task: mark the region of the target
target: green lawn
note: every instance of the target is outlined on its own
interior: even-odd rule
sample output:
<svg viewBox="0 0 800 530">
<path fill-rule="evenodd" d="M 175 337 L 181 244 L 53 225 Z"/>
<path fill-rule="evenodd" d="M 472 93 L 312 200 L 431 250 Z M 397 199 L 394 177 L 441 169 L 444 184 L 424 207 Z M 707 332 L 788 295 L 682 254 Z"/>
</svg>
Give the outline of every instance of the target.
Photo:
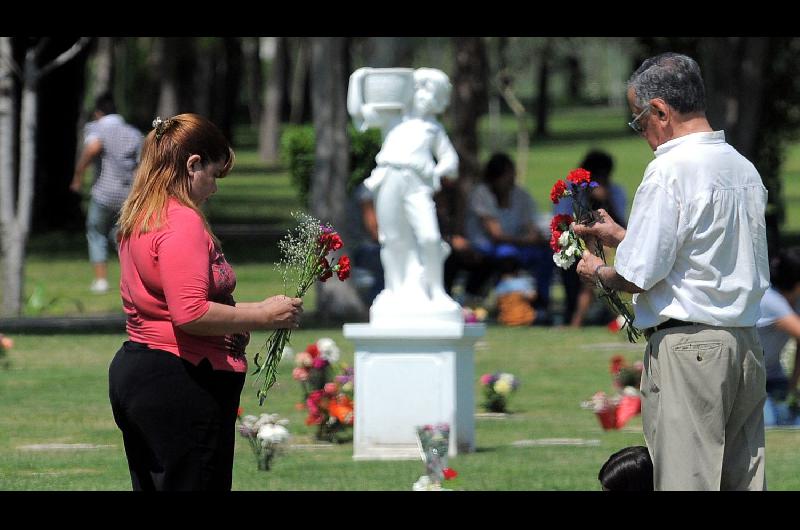
<svg viewBox="0 0 800 530">
<path fill-rule="evenodd" d="M 580 403 L 599 390 L 612 391 L 607 362 L 613 354 L 622 354 L 631 362 L 641 357 L 641 346 L 629 344 L 621 337 L 598 327 L 575 331 L 541 328 L 514 329 L 491 326 L 476 352 L 476 412 L 481 412 L 478 376 L 489 371 L 511 371 L 522 383 L 510 402 L 511 414 L 505 419 L 476 419 L 476 452 L 457 456 L 449 463 L 460 475 L 447 485 L 457 490 L 597 490 L 596 473 L 609 454 L 625 446 L 643 443 L 640 418 L 636 418 L 619 431 L 603 431 L 593 413 L 580 409 Z M 129 490 L 130 486 L 120 435 L 113 421 L 107 396 L 107 367 L 124 337 L 120 335 L 17 335 L 9 370 L 0 370 L 0 398 L 4 411 L 0 416 L 0 490 Z M 302 422 L 306 414 L 293 408 L 300 392 L 290 375 L 292 363 L 283 361 L 277 383 L 264 406 L 259 408 L 250 376 L 241 397 L 245 413 L 276 412 L 290 419 L 291 444 L 302 447 L 290 448 L 277 459 L 271 472 L 258 471 L 246 440 L 237 437 L 233 490 L 304 490 L 327 491 L 354 490 L 408 490 L 423 471 L 422 461 L 353 461 L 351 444 L 313 446 L 313 431 Z M 767 431 L 767 475 L 771 490 L 800 490 L 800 461 L 795 457 L 800 431 Z M 343 350 L 343 361 L 352 363 L 353 345 L 342 337 L 341 329 L 300 330 L 293 335 L 292 345 L 298 349 L 322 336 L 332 337 Z M 29 450 L 23 446 L 48 443 L 93 444 L 100 448 L 81 450 Z M 586 445 L 525 445 L 527 441 L 546 439 L 582 440 Z M 255 333 L 248 353 L 250 360 L 266 335 Z"/>
</svg>

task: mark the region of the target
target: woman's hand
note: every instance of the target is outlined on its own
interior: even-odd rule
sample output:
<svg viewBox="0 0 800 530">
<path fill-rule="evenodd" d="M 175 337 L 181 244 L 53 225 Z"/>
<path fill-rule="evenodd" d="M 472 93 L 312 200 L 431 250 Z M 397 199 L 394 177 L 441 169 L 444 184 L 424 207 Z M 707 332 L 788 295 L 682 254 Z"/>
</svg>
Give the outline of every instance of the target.
<svg viewBox="0 0 800 530">
<path fill-rule="evenodd" d="M 300 315 L 303 311 L 302 306 L 303 302 L 301 298 L 293 298 L 283 295 L 277 295 L 266 299 L 259 304 L 260 308 L 263 312 L 269 329 L 294 328 L 299 327 L 299 319 Z"/>
</svg>

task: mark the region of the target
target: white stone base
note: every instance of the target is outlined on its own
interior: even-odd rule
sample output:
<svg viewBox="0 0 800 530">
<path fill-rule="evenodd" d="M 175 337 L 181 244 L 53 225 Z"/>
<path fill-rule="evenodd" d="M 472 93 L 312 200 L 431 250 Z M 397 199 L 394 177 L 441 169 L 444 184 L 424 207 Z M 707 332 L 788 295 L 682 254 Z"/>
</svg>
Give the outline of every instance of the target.
<svg viewBox="0 0 800 530">
<path fill-rule="evenodd" d="M 429 321 L 423 324 L 416 322 L 410 326 L 384 326 L 373 324 L 344 324 L 344 337 L 355 342 L 355 394 L 354 459 L 420 459 L 415 428 L 420 425 L 445 422 L 451 424 L 449 456 L 475 451 L 474 427 L 474 342 L 485 334 L 485 325 Z"/>
</svg>

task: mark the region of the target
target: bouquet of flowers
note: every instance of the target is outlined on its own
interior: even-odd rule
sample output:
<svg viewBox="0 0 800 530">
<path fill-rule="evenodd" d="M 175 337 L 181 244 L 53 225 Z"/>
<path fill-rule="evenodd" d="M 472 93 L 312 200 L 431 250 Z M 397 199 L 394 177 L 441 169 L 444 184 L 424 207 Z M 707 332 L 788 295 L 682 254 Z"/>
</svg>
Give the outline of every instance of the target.
<svg viewBox="0 0 800 530">
<path fill-rule="evenodd" d="M 434 490 L 442 490 L 441 483 L 445 480 L 449 480 L 457 476 L 457 472 L 447 467 L 450 427 L 448 423 L 440 423 L 435 425 L 428 424 L 416 427 L 418 445 L 421 455 L 426 467 L 426 474 L 421 476 L 413 486 L 413 490 L 417 491 Z"/>
<path fill-rule="evenodd" d="M 13 340 L 11 338 L 0 333 L 0 362 L 6 369 L 10 364 L 8 357 L 8 351 L 13 348 L 14 344 Z"/>
<path fill-rule="evenodd" d="M 282 273 L 286 293 L 290 285 L 294 285 L 294 296 L 302 298 L 310 287 L 318 280 L 325 282 L 335 274 L 341 282 L 350 276 L 350 261 L 347 255 L 340 256 L 336 264 L 332 265 L 328 258 L 329 254 L 340 249 L 343 245 L 341 238 L 329 224 L 322 224 L 316 219 L 306 214 L 292 214 L 299 222 L 297 227 L 289 232 L 278 244 L 282 257 L 278 265 Z M 267 339 L 263 348 L 256 355 L 254 360 L 256 381 L 262 380 L 258 391 L 259 403 L 262 406 L 268 391 L 276 381 L 278 364 L 284 350 L 290 339 L 292 330 L 284 328 L 273 331 Z"/>
<path fill-rule="evenodd" d="M 242 416 L 243 412 L 240 407 L 237 412 L 238 432 L 248 440 L 257 462 L 259 470 L 269 470 L 275 457 L 282 449 L 291 436 L 286 427 L 288 420 L 276 414 L 262 414 L 258 417 L 252 415 Z"/>
<path fill-rule="evenodd" d="M 551 222 L 551 235 L 550 246 L 554 253 L 553 259 L 557 266 L 567 270 L 579 258 L 586 247 L 571 228 L 572 221 L 584 224 L 590 224 L 598 220 L 595 213 L 589 206 L 589 193 L 591 189 L 598 186 L 597 182 L 592 181 L 590 172 L 582 168 L 578 168 L 569 172 L 566 180 L 558 180 L 550 191 L 551 202 L 558 204 L 563 197 L 571 197 L 574 217 L 566 214 L 556 215 Z M 642 332 L 632 324 L 634 318 L 630 309 L 615 290 L 606 287 L 598 280 L 596 285 L 600 292 L 600 296 L 614 313 L 624 317 L 624 325 L 630 342 L 636 342 Z M 592 251 L 595 255 L 606 261 L 602 243 L 598 239 Z"/>
<path fill-rule="evenodd" d="M 493 374 L 485 374 L 481 376 L 480 381 L 483 387 L 485 400 L 483 404 L 487 411 L 492 412 L 502 413 L 506 412 L 508 398 L 517 388 L 519 384 L 518 380 L 513 374 L 504 372 L 498 372 Z"/>
</svg>

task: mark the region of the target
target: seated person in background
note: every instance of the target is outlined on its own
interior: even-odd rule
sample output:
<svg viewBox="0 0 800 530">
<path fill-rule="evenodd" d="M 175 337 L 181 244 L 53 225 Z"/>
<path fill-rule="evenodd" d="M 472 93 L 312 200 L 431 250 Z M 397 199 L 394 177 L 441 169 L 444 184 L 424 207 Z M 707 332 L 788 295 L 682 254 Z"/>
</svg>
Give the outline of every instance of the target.
<svg viewBox="0 0 800 530">
<path fill-rule="evenodd" d="M 517 255 L 518 253 L 515 248 L 507 245 L 504 249 L 500 248 L 500 253 L 505 256 L 498 259 L 498 267 L 501 277 L 495 288 L 498 312 L 497 321 L 503 325 L 512 326 L 524 326 L 532 324 L 536 318 L 536 312 L 532 306 L 537 294 L 530 277 L 522 273 Z"/>
<path fill-rule="evenodd" d="M 621 226 L 626 227 L 626 193 L 621 186 L 611 181 L 611 175 L 613 168 L 613 159 L 608 153 L 598 150 L 588 152 L 579 166 L 590 172 L 592 180 L 600 185 L 592 189 L 590 197 L 590 209 L 604 208 Z M 585 323 L 595 298 L 593 288 L 581 282 L 576 271 L 577 263 L 571 267 L 561 271 L 563 284 L 565 289 L 565 309 L 564 322 L 573 327 L 580 327 Z M 565 197 L 554 206 L 553 214 L 573 214 L 573 207 L 571 198 Z M 597 318 L 603 318 L 606 322 L 614 318 L 603 303 L 600 311 L 604 312 Z"/>
<path fill-rule="evenodd" d="M 598 475 L 603 491 L 654 491 L 653 472 L 653 464 L 646 446 L 630 446 L 622 449 L 611 455 L 601 468 Z"/>
<path fill-rule="evenodd" d="M 760 302 L 761 316 L 757 323 L 757 329 L 764 354 L 767 398 L 764 409 L 764 418 L 765 426 L 785 425 L 800 425 L 800 416 L 796 410 L 798 394 L 797 385 L 800 378 L 800 346 L 796 349 L 791 376 L 787 377 L 781 364 L 781 353 L 791 337 L 800 345 L 800 316 L 797 311 L 800 300 L 800 246 L 781 250 L 770 262 L 770 285 Z"/>
<path fill-rule="evenodd" d="M 501 247 L 512 246 L 517 250 L 521 267 L 534 275 L 538 296 L 534 305 L 539 315 L 538 322 L 547 322 L 550 299 L 550 286 L 555 265 L 547 241 L 534 223 L 537 215 L 535 202 L 527 191 L 515 183 L 516 174 L 515 165 L 509 156 L 503 153 L 495 153 L 485 166 L 483 182 L 474 188 L 468 200 L 465 224 L 465 232 L 471 246 L 486 259 L 484 265 L 471 271 L 468 281 L 468 291 L 472 294 L 484 294 L 484 287 L 496 271 L 496 261 L 502 257 L 498 252 Z"/>
<path fill-rule="evenodd" d="M 434 195 L 437 217 L 442 238 L 450 247 L 450 252 L 444 263 L 444 287 L 447 294 L 454 297 L 461 303 L 466 305 L 478 298 L 477 293 L 481 286 L 474 287 L 468 284 L 464 288 L 467 296 L 459 296 L 453 292 L 455 284 L 461 272 L 468 272 L 486 266 L 486 258 L 472 248 L 468 240 L 464 235 L 463 216 L 459 212 L 459 187 L 455 182 L 448 180 L 443 180 L 441 189 Z"/>
</svg>

